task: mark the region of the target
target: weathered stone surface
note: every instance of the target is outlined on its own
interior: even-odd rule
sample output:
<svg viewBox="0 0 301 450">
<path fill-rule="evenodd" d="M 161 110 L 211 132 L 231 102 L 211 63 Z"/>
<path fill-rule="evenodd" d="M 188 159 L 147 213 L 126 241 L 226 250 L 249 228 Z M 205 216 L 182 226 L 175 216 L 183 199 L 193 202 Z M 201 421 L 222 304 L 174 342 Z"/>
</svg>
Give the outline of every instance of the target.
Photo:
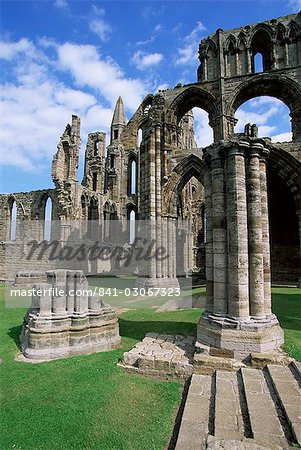
<svg viewBox="0 0 301 450">
<path fill-rule="evenodd" d="M 274 388 L 277 393 L 288 420 L 297 443 L 301 446 L 301 392 L 297 381 L 288 367 L 268 365 L 268 370 L 271 377 Z"/>
<path fill-rule="evenodd" d="M 179 335 L 174 336 L 152 333 L 148 333 L 142 341 L 136 344 L 134 348 L 124 354 L 122 364 L 129 369 L 134 368 L 141 369 L 142 374 L 151 371 L 157 372 L 157 374 L 169 374 L 176 377 L 178 376 L 182 378 L 191 375 L 193 367 L 192 363 L 192 359 L 194 351 L 194 343 L 195 339 L 192 336 L 186 337 Z"/>
<path fill-rule="evenodd" d="M 265 449 L 274 450 L 288 450 L 296 440 L 292 433 L 294 425 L 300 425 L 300 419 L 297 423 L 295 420 L 299 411 L 300 401 L 297 397 L 294 385 L 294 376 L 287 375 L 289 368 L 278 365 L 273 365 L 268 367 L 274 372 L 275 378 L 274 382 L 279 384 L 279 389 L 274 391 L 266 372 L 259 369 L 243 368 L 236 372 L 218 370 L 212 375 L 193 375 L 190 384 L 179 430 L 178 439 L 176 449 L 197 448 L 216 450 L 224 449 L 231 450 L 261 450 Z M 279 402 L 283 406 L 286 402 L 287 416 L 283 416 L 279 408 Z M 285 388 L 285 382 L 280 381 L 286 373 L 289 385 Z M 287 419 L 289 415 L 294 421 Z M 290 391 L 290 398 L 286 396 Z"/>
<path fill-rule="evenodd" d="M 271 397 L 263 374 L 260 370 L 245 368 L 241 369 L 245 389 L 245 393 L 248 407 L 250 422 L 253 435 L 255 440 L 267 443 L 269 445 L 282 445 L 284 449 L 288 447 L 288 443 L 285 437 L 284 432 L 279 419 L 275 405 Z"/>
<path fill-rule="evenodd" d="M 38 360 L 46 360 L 109 350 L 115 348 L 120 342 L 118 322 L 115 311 L 110 306 L 106 305 L 99 299 L 89 300 L 83 292 L 88 286 L 82 271 L 68 271 L 58 270 L 47 272 L 47 283 L 36 284 L 36 292 L 41 291 L 41 295 L 33 296 L 31 306 L 26 314 L 20 339 L 22 352 L 26 358 Z M 73 298 L 73 307 L 70 309 L 70 298 L 66 284 L 67 280 L 73 279 L 73 286 L 76 293 Z M 63 287 L 63 294 L 56 298 L 52 293 Z M 93 310 L 89 308 L 89 304 L 93 306 Z"/>
</svg>

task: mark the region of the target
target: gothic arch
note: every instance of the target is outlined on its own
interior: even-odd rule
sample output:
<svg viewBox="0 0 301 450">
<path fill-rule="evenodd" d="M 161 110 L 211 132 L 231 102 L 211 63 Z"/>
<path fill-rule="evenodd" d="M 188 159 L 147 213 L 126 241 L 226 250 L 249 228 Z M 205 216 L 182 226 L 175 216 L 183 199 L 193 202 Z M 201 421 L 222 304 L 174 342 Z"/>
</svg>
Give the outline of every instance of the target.
<svg viewBox="0 0 301 450">
<path fill-rule="evenodd" d="M 300 38 L 301 32 L 301 28 L 297 22 L 293 20 L 293 21 L 290 22 L 289 27 L 289 38 L 292 39 Z"/>
<path fill-rule="evenodd" d="M 269 96 L 277 98 L 283 102 L 289 108 L 292 119 L 292 124 L 293 140 L 300 139 L 299 132 L 300 127 L 298 114 L 296 114 L 296 120 L 293 113 L 297 113 L 301 105 L 301 85 L 287 76 L 273 74 L 269 73 L 270 74 L 259 74 L 255 77 L 253 77 L 239 85 L 228 102 L 227 109 L 227 114 L 230 116 L 234 116 L 238 108 L 247 101 L 253 98 L 261 96 Z"/>
<path fill-rule="evenodd" d="M 202 159 L 198 156 L 192 153 L 181 160 L 176 166 L 171 173 L 168 180 L 164 186 L 162 192 L 162 215 L 169 217 L 177 217 L 177 201 L 178 195 L 182 190 L 185 185 L 193 176 L 199 180 L 203 185 L 203 164 Z"/>
<path fill-rule="evenodd" d="M 229 52 L 230 51 L 237 49 L 237 41 L 234 35 L 232 34 L 230 34 L 226 41 L 225 46 L 225 50 Z"/>
<path fill-rule="evenodd" d="M 209 124 L 215 115 L 217 110 L 217 102 L 215 97 L 209 92 L 202 88 L 198 86 L 189 86 L 176 97 L 172 102 L 170 106 L 170 110 L 172 114 L 174 121 L 178 124 L 181 119 L 187 112 L 195 107 L 198 107 L 206 111 L 209 115 Z"/>
<path fill-rule="evenodd" d="M 251 58 L 252 72 L 255 73 L 255 57 L 258 53 L 262 55 L 263 67 L 264 72 L 271 70 L 272 66 L 272 45 L 273 33 L 272 29 L 269 25 L 265 24 L 260 24 L 259 26 L 255 27 L 251 37 L 251 44 L 250 42 L 251 50 L 251 54 L 252 52 Z"/>
</svg>

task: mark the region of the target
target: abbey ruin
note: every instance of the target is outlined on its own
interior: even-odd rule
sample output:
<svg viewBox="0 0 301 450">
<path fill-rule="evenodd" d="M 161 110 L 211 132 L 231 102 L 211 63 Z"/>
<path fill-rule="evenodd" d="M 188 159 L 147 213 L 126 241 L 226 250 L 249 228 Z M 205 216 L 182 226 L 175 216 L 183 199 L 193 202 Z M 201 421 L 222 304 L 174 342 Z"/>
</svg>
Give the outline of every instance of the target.
<svg viewBox="0 0 301 450">
<path fill-rule="evenodd" d="M 147 95 L 130 120 L 126 120 L 122 98 L 117 100 L 111 126 L 110 143 L 106 149 L 106 134 L 98 130 L 89 134 L 85 152 L 84 175 L 80 184 L 77 177 L 80 147 L 80 118 L 74 115 L 61 136 L 52 165 L 53 189 L 0 195 L 1 224 L 0 235 L 1 279 L 13 279 L 18 271 L 32 270 L 32 260 L 20 267 L 20 258 L 31 238 L 42 242 L 45 237 L 44 223 L 47 199 L 52 201 L 52 220 L 58 222 L 57 238 L 62 244 L 72 238 L 72 222 L 81 221 L 81 235 L 89 233 L 89 222 L 102 222 L 100 242 L 112 242 L 111 224 L 117 225 L 127 247 L 132 245 L 129 228 L 144 221 L 157 224 L 150 230 L 158 248 L 169 248 L 169 259 L 151 259 L 142 280 L 145 286 L 179 286 L 178 274 L 199 273 L 206 281 L 206 307 L 198 326 L 198 344 L 242 352 L 275 350 L 283 343 L 283 333 L 271 308 L 271 281 L 297 284 L 301 277 L 300 262 L 301 210 L 301 12 L 277 19 L 226 31 L 220 29 L 200 42 L 197 82 Z M 273 143 L 270 138 L 259 138 L 256 125 L 246 124 L 244 133 L 234 134 L 235 112 L 244 102 L 258 96 L 272 96 L 281 100 L 289 107 L 292 130 L 292 142 Z M 194 137 L 194 120 L 191 111 L 195 106 L 207 111 L 214 138 L 212 145 L 205 148 L 197 148 Z M 112 266 L 78 266 L 87 274 L 113 271 Z M 255 58 L 259 53 L 262 57 L 263 71 L 256 72 Z M 49 262 L 41 260 L 38 264 L 40 270 L 50 270 Z M 23 235 L 27 225 L 31 224 L 36 236 Z M 17 225 L 13 231 L 15 213 Z"/>
</svg>

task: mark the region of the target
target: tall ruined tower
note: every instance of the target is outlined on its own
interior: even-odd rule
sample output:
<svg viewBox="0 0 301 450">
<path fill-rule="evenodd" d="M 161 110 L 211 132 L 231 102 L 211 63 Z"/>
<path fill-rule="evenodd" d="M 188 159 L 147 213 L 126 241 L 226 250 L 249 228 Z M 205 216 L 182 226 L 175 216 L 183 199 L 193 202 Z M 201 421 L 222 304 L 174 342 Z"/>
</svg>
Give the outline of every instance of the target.
<svg viewBox="0 0 301 450">
<path fill-rule="evenodd" d="M 122 150 L 121 145 L 120 137 L 122 132 L 126 125 L 126 118 L 125 114 L 123 101 L 121 97 L 119 97 L 116 103 L 113 116 L 111 125 L 111 129 L 110 144 L 107 149 L 105 189 L 107 190 L 111 188 L 113 189 L 113 196 L 118 195 L 119 193 L 118 184 L 118 180 L 120 180 L 121 162 L 120 158 Z"/>
</svg>

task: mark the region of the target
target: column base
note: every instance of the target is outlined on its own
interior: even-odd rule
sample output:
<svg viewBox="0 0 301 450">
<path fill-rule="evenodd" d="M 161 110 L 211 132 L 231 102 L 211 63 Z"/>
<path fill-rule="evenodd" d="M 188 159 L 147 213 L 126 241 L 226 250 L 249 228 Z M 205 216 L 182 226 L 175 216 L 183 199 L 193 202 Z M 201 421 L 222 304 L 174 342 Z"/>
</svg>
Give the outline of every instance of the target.
<svg viewBox="0 0 301 450">
<path fill-rule="evenodd" d="M 262 353 L 270 353 L 277 352 L 284 343 L 284 334 L 275 315 L 268 316 L 258 320 L 254 318 L 240 319 L 234 318 L 220 317 L 204 313 L 200 319 L 197 328 L 197 342 L 196 346 L 209 353 L 212 348 L 225 350 L 231 352 L 233 358 L 245 358 L 253 352 Z"/>
</svg>

